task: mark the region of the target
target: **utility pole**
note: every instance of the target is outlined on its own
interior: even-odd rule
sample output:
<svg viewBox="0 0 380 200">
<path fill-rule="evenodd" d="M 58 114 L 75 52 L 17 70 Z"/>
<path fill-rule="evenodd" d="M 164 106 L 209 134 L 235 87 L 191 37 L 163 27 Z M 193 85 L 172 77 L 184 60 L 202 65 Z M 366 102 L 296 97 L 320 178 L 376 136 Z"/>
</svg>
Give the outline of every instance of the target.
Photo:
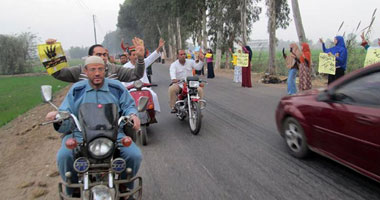
<svg viewBox="0 0 380 200">
<path fill-rule="evenodd" d="M 97 44 L 96 32 L 95 21 L 95 15 L 93 15 L 93 20 L 94 34 L 95 40 L 95 44 Z"/>
</svg>

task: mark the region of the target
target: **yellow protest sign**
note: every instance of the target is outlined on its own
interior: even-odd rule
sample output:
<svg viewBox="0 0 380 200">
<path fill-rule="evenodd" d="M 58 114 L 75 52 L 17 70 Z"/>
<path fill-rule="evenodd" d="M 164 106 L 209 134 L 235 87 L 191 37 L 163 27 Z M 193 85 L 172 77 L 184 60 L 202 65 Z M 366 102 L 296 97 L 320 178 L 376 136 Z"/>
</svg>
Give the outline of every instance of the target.
<svg viewBox="0 0 380 200">
<path fill-rule="evenodd" d="M 237 55 L 235 54 L 233 54 L 233 60 L 231 61 L 235 67 L 237 64 Z"/>
<path fill-rule="evenodd" d="M 244 67 L 248 67 L 249 61 L 249 54 L 243 53 L 237 53 L 236 56 L 237 57 L 236 60 L 237 58 L 236 65 L 239 66 Z"/>
<path fill-rule="evenodd" d="M 206 53 L 205 57 L 207 58 L 211 58 L 212 56 L 212 54 L 210 53 Z"/>
<path fill-rule="evenodd" d="M 50 75 L 68 66 L 66 57 L 65 56 L 63 49 L 60 42 L 56 42 L 58 43 L 50 44 L 42 44 L 38 45 L 38 52 L 40 60 L 43 65 L 47 71 Z"/>
<path fill-rule="evenodd" d="M 370 65 L 376 63 L 380 62 L 380 48 L 374 48 L 372 47 L 368 49 L 367 52 L 364 64 L 365 67 Z"/>
<path fill-rule="evenodd" d="M 320 53 L 319 58 L 319 62 L 318 71 L 319 73 L 323 73 L 328 74 L 335 75 L 335 69 L 336 71 L 335 62 L 335 56 L 327 54 L 328 53 Z"/>
</svg>

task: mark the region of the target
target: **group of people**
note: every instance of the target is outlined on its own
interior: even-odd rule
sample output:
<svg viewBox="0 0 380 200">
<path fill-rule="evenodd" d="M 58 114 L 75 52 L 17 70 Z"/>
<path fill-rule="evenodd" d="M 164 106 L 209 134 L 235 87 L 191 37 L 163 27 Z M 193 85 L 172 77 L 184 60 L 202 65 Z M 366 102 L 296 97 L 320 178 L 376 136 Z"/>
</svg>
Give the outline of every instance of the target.
<svg viewBox="0 0 380 200">
<path fill-rule="evenodd" d="M 134 81 L 139 79 L 144 83 L 149 83 L 147 75 L 146 67 L 152 64 L 160 55 L 160 51 L 165 43 L 161 38 L 157 49 L 145 58 L 145 48 L 142 40 L 135 37 L 132 41 L 134 46 L 129 46 L 127 51 L 120 57 L 120 62 L 124 65 L 117 65 L 110 62 L 108 52 L 102 45 L 97 44 L 90 47 L 84 66 L 74 66 L 62 69 L 52 74 L 54 78 L 67 82 L 71 82 L 75 83 L 70 89 L 59 109 L 61 111 L 67 111 L 77 116 L 80 106 L 84 103 L 90 103 L 105 104 L 112 103 L 118 105 L 119 111 L 122 115 L 130 115 L 134 124 L 133 128 L 137 131 L 140 127 L 140 121 L 138 117 L 135 102 L 125 87 L 129 85 Z M 197 60 L 186 59 L 186 54 L 184 50 L 177 50 L 177 60 L 170 65 L 170 72 L 171 84 L 168 91 L 170 100 L 170 107 L 173 111 L 177 95 L 182 87 L 181 81 L 185 80 L 186 76 L 192 76 L 192 69 L 199 70 L 203 67 L 204 54 L 200 51 Z M 55 130 L 63 134 L 63 138 L 61 146 L 57 154 L 57 163 L 62 179 L 67 182 L 65 172 L 71 172 L 73 175 L 70 181 L 74 183 L 78 181 L 78 176 L 73 168 L 74 158 L 71 150 L 65 146 L 66 139 L 74 137 L 79 142 L 83 141 L 83 136 L 73 125 L 70 120 L 66 120 L 61 123 L 54 123 Z M 132 176 L 136 175 L 139 169 L 142 158 L 141 150 L 134 143 L 129 147 L 120 147 L 121 157 L 126 160 L 127 166 L 132 169 Z M 159 113 L 160 109 L 156 93 L 148 88 L 143 88 L 151 91 L 155 109 Z M 51 111 L 46 116 L 46 120 L 52 121 L 57 118 L 58 111 Z M 126 135 L 122 132 L 118 132 L 118 143 Z M 53 39 L 48 39 L 45 43 L 52 44 L 57 41 Z M 200 97 L 203 98 L 203 91 L 200 86 L 198 90 Z M 67 189 L 68 194 L 72 194 L 73 190 Z M 122 173 L 122 177 L 127 176 Z"/>
<path fill-rule="evenodd" d="M 284 48 L 282 52 L 284 58 L 286 61 L 286 65 L 288 69 L 287 90 L 288 94 L 291 95 L 297 93 L 296 81 L 296 77 L 298 70 L 300 71 L 299 76 L 299 91 L 311 89 L 312 86 L 311 81 L 311 54 L 309 45 L 306 43 L 302 43 L 302 52 L 296 43 L 290 43 L 290 54 L 288 55 L 286 54 Z"/>
<path fill-rule="evenodd" d="M 311 78 L 312 66 L 311 53 L 309 45 L 306 43 L 301 43 L 302 49 L 300 49 L 296 43 L 292 43 L 289 47 L 290 47 L 290 53 L 288 56 L 283 48 L 283 56 L 286 61 L 286 65 L 288 69 L 287 88 L 287 93 L 290 95 L 297 93 L 296 80 L 297 73 L 299 70 L 299 83 L 298 87 L 299 91 L 308 90 L 312 88 Z M 328 84 L 330 84 L 339 78 L 344 76 L 346 68 L 347 60 L 347 50 L 343 36 L 336 36 L 334 39 L 334 46 L 330 48 L 326 48 L 325 44 L 321 38 L 320 40 L 322 47 L 323 52 L 335 57 L 335 74 L 328 74 Z"/>
<path fill-rule="evenodd" d="M 252 51 L 250 47 L 248 46 L 244 46 L 241 42 L 237 43 L 240 45 L 241 49 L 239 49 L 238 48 L 237 53 L 244 53 L 248 54 L 248 66 L 241 66 L 235 65 L 234 68 L 234 76 L 233 81 L 237 83 L 241 83 L 242 87 L 252 88 L 251 75 L 251 68 Z M 236 60 L 237 58 L 235 54 L 234 56 L 234 52 L 230 47 L 229 50 L 232 56 L 233 56 L 233 60 Z M 234 64 L 236 64 L 235 61 Z"/>
</svg>

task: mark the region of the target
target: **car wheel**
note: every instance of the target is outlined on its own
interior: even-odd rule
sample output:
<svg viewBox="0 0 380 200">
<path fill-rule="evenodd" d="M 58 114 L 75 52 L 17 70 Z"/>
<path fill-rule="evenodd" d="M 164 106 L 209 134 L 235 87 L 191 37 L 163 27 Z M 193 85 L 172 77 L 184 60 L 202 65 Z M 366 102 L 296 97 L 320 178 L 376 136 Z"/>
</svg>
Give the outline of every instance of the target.
<svg viewBox="0 0 380 200">
<path fill-rule="evenodd" d="M 305 158 L 309 154 L 309 150 L 306 138 L 302 127 L 296 119 L 292 117 L 289 117 L 285 119 L 283 128 L 284 138 L 289 151 L 292 156 L 299 158 Z"/>
</svg>

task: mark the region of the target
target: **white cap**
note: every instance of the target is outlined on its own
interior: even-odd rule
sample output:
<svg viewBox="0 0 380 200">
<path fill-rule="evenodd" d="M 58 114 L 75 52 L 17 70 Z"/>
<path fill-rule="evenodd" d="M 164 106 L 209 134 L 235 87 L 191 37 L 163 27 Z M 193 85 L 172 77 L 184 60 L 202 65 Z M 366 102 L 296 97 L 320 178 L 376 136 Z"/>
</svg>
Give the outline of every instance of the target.
<svg viewBox="0 0 380 200">
<path fill-rule="evenodd" d="M 89 64 L 100 64 L 105 65 L 103 59 L 101 57 L 97 56 L 90 56 L 86 58 L 85 62 L 85 66 L 87 66 Z"/>
</svg>

